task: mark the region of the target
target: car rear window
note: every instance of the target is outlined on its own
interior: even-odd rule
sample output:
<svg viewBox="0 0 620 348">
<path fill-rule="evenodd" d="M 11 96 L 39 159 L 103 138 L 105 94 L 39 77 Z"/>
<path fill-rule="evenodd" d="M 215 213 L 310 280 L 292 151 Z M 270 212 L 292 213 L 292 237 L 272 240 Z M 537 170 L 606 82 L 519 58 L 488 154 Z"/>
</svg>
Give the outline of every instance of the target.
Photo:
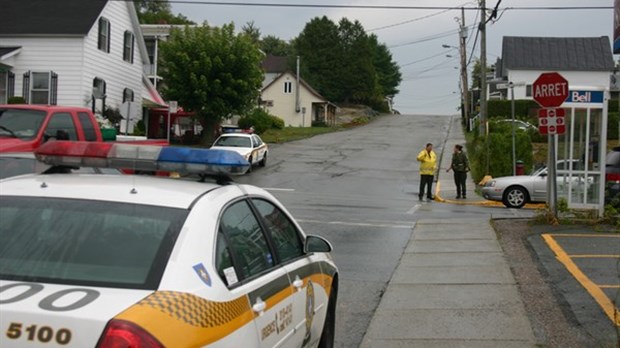
<svg viewBox="0 0 620 348">
<path fill-rule="evenodd" d="M 3 196 L 0 202 L 0 278 L 7 280 L 33 281 L 66 284 L 143 289 L 157 289 L 170 253 L 187 214 L 187 210 L 171 208 L 111 202 L 30 197 L 17 197 Z"/>
</svg>

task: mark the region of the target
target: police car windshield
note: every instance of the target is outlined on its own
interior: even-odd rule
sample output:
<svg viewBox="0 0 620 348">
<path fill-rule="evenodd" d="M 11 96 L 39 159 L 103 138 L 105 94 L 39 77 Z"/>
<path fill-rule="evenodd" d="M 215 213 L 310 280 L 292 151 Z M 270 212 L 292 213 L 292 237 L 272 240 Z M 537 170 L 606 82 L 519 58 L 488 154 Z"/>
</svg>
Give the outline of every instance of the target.
<svg viewBox="0 0 620 348">
<path fill-rule="evenodd" d="M 252 146 L 250 137 L 236 136 L 221 136 L 216 142 L 213 146 L 230 147 L 240 147 L 251 148 Z"/>
<path fill-rule="evenodd" d="M 169 256 L 188 211 L 182 209 L 111 202 L 30 197 L 14 197 L 4 196 L 0 203 L 0 279 L 30 281 L 91 286 L 115 287 L 141 289 L 157 289 Z"/>
</svg>

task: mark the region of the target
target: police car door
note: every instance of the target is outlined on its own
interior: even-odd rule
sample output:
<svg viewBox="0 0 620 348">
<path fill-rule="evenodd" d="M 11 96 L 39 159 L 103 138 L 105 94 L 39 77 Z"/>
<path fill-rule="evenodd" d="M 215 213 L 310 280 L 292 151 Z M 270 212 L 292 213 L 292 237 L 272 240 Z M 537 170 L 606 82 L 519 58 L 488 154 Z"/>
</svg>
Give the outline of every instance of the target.
<svg viewBox="0 0 620 348">
<path fill-rule="evenodd" d="M 294 345 L 286 345 L 293 347 L 306 347 L 320 338 L 322 320 L 315 321 L 314 318 L 317 307 L 324 316 L 327 308 L 327 298 L 321 284 L 312 281 L 314 275 L 319 275 L 321 271 L 317 257 L 303 255 L 303 245 L 300 233 L 284 212 L 267 200 L 255 198 L 252 202 L 263 219 L 272 239 L 278 258 L 289 274 L 294 294 L 294 302 L 291 315 L 284 313 L 294 330 L 294 339 L 290 341 Z"/>
<path fill-rule="evenodd" d="M 254 315 L 259 344 L 255 345 L 239 341 L 238 347 L 247 346 L 272 347 L 287 345 L 292 329 L 292 325 L 287 325 L 293 303 L 292 292 L 288 276 L 284 268 L 278 266 L 264 232 L 253 211 L 246 200 L 241 200 L 227 207 L 222 215 L 220 226 L 220 238 L 225 238 L 234 266 L 222 269 L 226 281 L 232 292 L 240 296 L 244 294 L 248 296 Z"/>
<path fill-rule="evenodd" d="M 256 162 L 259 162 L 264 156 L 266 151 L 266 147 L 258 135 L 252 135 L 252 139 L 253 147 L 256 151 L 257 150 L 255 158 Z"/>
</svg>

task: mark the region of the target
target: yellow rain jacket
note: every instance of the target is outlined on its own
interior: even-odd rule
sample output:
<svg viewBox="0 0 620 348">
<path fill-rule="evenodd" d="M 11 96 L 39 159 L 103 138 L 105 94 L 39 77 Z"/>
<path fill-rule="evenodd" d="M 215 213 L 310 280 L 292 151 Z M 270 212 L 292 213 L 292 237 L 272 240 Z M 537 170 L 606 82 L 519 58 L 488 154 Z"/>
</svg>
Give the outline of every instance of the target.
<svg viewBox="0 0 620 348">
<path fill-rule="evenodd" d="M 429 154 L 425 148 L 418 154 L 417 159 L 420 163 L 420 175 L 434 175 L 436 168 L 436 155 L 433 150 Z"/>
</svg>

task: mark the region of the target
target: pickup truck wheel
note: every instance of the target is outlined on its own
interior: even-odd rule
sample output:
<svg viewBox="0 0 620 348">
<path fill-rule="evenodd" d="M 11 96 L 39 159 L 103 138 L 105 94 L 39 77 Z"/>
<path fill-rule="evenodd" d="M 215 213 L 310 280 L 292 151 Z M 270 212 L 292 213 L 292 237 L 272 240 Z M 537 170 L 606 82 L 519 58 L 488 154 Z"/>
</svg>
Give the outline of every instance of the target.
<svg viewBox="0 0 620 348">
<path fill-rule="evenodd" d="M 529 195 L 526 189 L 520 186 L 511 186 L 505 190 L 503 198 L 503 202 L 506 207 L 511 208 L 522 208 L 526 204 L 529 199 Z"/>
</svg>

